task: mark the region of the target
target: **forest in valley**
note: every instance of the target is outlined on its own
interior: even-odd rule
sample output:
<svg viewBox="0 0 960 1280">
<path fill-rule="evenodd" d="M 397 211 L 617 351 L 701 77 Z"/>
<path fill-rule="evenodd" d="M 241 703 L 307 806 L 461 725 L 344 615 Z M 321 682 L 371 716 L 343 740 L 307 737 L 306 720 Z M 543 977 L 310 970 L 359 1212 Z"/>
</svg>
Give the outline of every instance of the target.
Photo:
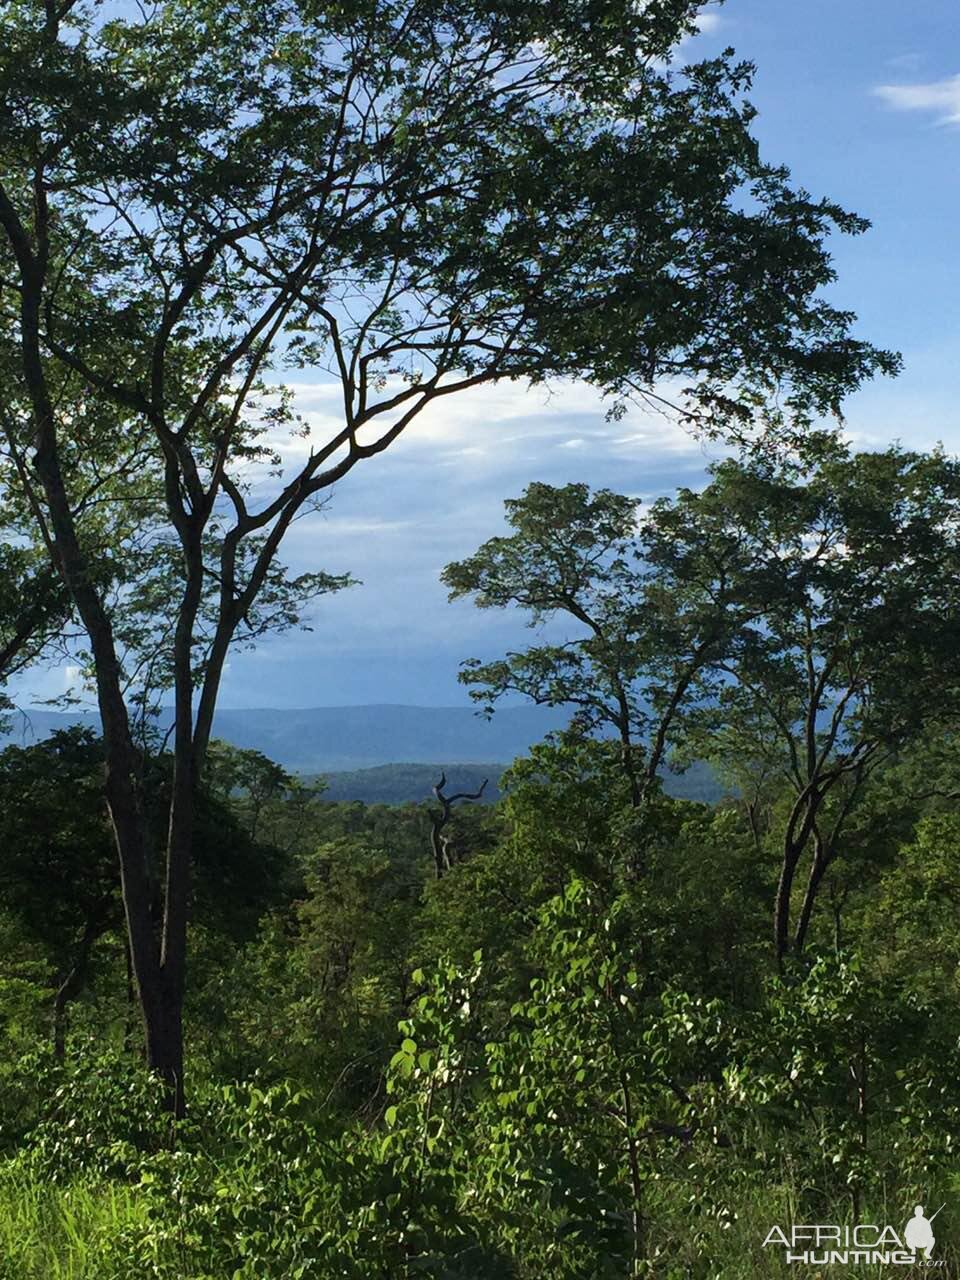
<svg viewBox="0 0 960 1280">
<path fill-rule="evenodd" d="M 960 1274 L 960 742 L 960 462 L 948 449 L 868 444 L 844 430 L 843 405 L 864 384 L 900 373 L 901 357 L 858 336 L 856 316 L 835 304 L 832 244 L 868 229 L 863 217 L 806 191 L 760 152 L 749 95 L 755 69 L 730 50 L 692 61 L 703 14 L 690 1 L 170 0 L 150 7 L 21 0 L 0 7 L 0 730 L 13 733 L 35 673 L 75 671 L 91 717 L 0 749 L 0 1280 L 616 1280 L 722 1280 Z M 528 475 L 478 544 L 440 559 L 448 607 L 519 622 L 516 644 L 460 653 L 459 684 L 481 718 L 524 704 L 563 712 L 563 725 L 496 770 L 400 762 L 323 779 L 217 737 L 215 718 L 230 657 L 322 623 L 336 635 L 339 593 L 364 587 L 325 566 L 324 512 L 428 418 L 439 442 L 463 398 L 492 385 L 598 391 L 609 422 L 667 421 L 713 452 L 696 483 L 651 486 L 641 456 L 616 486 Z M 333 389 L 334 412 L 306 413 L 297 402 L 311 378 Z"/>
</svg>

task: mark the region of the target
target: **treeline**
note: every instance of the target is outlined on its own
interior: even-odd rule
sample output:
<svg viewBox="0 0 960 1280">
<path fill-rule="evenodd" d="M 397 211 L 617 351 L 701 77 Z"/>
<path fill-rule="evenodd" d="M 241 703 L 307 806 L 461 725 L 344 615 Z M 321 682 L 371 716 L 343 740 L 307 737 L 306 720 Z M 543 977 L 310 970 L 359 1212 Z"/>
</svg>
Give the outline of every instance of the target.
<svg viewBox="0 0 960 1280">
<path fill-rule="evenodd" d="M 494 803 L 500 796 L 498 783 L 505 766 L 501 764 L 456 764 L 442 768 L 434 764 L 399 763 L 345 771 L 336 771 L 305 778 L 307 785 L 319 786 L 327 801 L 359 801 L 366 804 L 398 804 L 422 802 L 428 799 L 442 774 L 446 776 L 451 788 L 456 791 L 477 792 L 486 782 L 481 799 L 484 803 Z"/>
<path fill-rule="evenodd" d="M 500 764 L 463 764 L 447 766 L 442 770 L 434 764 L 390 764 L 348 771 L 336 771 L 303 778 L 306 787 L 320 787 L 327 802 L 360 801 L 366 804 L 398 804 L 422 802 L 429 798 L 442 772 L 447 776 L 449 787 L 454 791 L 476 792 L 486 780 L 482 801 L 494 803 L 500 796 L 499 780 L 506 766 Z M 679 772 L 665 771 L 662 781 L 667 793 L 676 797 L 714 803 L 723 797 L 724 789 L 707 763 L 696 761 Z"/>
</svg>

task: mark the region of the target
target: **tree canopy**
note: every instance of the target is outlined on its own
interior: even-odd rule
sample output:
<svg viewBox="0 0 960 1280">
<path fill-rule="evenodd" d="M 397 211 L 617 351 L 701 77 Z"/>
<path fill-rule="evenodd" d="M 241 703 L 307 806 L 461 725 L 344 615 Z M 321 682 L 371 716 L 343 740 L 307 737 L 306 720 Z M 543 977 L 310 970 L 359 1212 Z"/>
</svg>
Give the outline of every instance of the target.
<svg viewBox="0 0 960 1280">
<path fill-rule="evenodd" d="M 960 708 L 960 612 L 958 599 L 960 470 L 953 458 L 894 450 L 857 454 L 832 440 L 815 463 L 755 454 L 718 463 L 703 491 L 682 490 L 642 511 L 632 498 L 573 484 L 560 489 L 537 483 L 506 505 L 512 534 L 489 540 L 470 559 L 447 566 L 443 576 L 453 596 L 473 595 L 480 607 L 520 606 L 535 624 L 560 614 L 574 627 L 567 641 L 533 646 L 494 662 L 465 662 L 461 678 L 488 708 L 507 692 L 574 707 L 583 730 L 617 735 L 636 804 L 648 791 L 672 750 L 684 758 L 714 761 L 746 792 L 774 776 L 794 793 L 785 823 L 774 932 L 778 956 L 787 952 L 793 874 L 811 845 L 814 859 L 793 942 L 802 947 L 822 876 L 840 850 L 845 825 L 869 774 L 938 724 L 954 724 Z"/>
</svg>

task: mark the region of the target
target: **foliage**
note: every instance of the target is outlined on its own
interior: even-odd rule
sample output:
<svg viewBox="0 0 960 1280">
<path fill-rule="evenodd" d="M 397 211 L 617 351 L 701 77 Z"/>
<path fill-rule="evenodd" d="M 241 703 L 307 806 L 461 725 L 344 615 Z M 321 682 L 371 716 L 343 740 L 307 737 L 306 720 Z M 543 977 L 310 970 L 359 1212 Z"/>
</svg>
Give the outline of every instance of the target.
<svg viewBox="0 0 960 1280">
<path fill-rule="evenodd" d="M 893 358 L 859 341 L 819 291 L 833 280 L 824 235 L 865 225 L 830 202 L 814 202 L 758 156 L 745 99 L 751 72 L 730 55 L 682 68 L 671 54 L 697 21 L 690 0 L 606 6 L 512 4 L 164 5 L 151 14 L 26 3 L 9 7 L 0 89 L 6 120 L 0 189 L 3 409 L 0 677 L 83 628 L 104 738 L 77 730 L 0 756 L 0 1015 L 1 1275 L 97 1274 L 99 1280 L 323 1280 L 370 1277 L 740 1280 L 783 1270 L 762 1243 L 772 1223 L 893 1221 L 936 1193 L 955 1206 L 960 1060 L 955 929 L 960 469 L 942 453 L 857 453 L 810 423 Z M 761 447 L 715 465 L 706 485 L 642 507 L 632 495 L 536 483 L 506 505 L 509 531 L 443 572 L 450 594 L 571 628 L 563 640 L 465 666 L 464 679 L 487 710 L 506 693 L 576 710 L 572 722 L 506 769 L 496 803 L 451 813 L 443 876 L 433 875 L 429 808 L 331 801 L 261 753 L 210 740 L 229 646 L 304 624 L 309 601 L 350 584 L 345 574 L 288 575 L 278 556 L 288 527 L 437 399 L 491 381 L 584 377 L 615 398 L 659 403 L 664 377 L 686 385 L 671 408 L 692 428 L 741 439 L 768 428 Z M 298 415 L 284 372 L 326 367 L 343 394 L 342 417 L 319 442 Z M 726 789 L 713 807 L 670 795 L 665 770 L 694 761 L 716 770 Z M 153 739 L 149 705 L 174 689 L 171 752 Z M 960 1261 L 948 1213 L 937 1246 L 949 1267 Z M 146 1065 L 134 1052 L 136 998 L 146 1030 Z M 196 1082 L 185 1114 L 184 1065 Z"/>
<path fill-rule="evenodd" d="M 62 981 L 77 962 L 86 963 L 85 953 L 101 935 L 120 925 L 120 905 L 115 872 L 115 854 L 106 821 L 102 797 L 102 747 L 89 730 L 77 729 L 63 731 L 30 748 L 8 747 L 0 757 L 0 904 L 14 915 L 28 937 L 41 945 Z M 71 797 L 69 806 L 61 803 L 65 792 Z"/>
<path fill-rule="evenodd" d="M 885 1201 L 894 1185 L 904 1202 L 946 1187 L 955 1162 L 956 1116 L 960 1095 L 954 1085 L 957 1036 L 943 1026 L 939 1013 L 898 976 L 872 975 L 856 953 L 820 959 L 793 980 L 775 982 L 754 1027 L 744 1026 L 738 1062 L 727 1067 L 724 1078 L 744 1136 L 765 1125 L 777 1126 L 780 1141 L 756 1147 L 756 1162 L 781 1177 L 787 1167 L 807 1190 L 798 1209 L 814 1216 L 834 1208 L 845 1193 L 850 1196 L 855 1220 L 866 1201 Z"/>
<path fill-rule="evenodd" d="M 0 1232 L 17 1275 L 89 1274 L 98 1253 L 98 1280 L 275 1280 L 417 1275 L 456 1280 L 654 1276 L 677 1280 L 738 1280 L 790 1270 L 763 1242 L 774 1223 L 903 1221 L 914 1203 L 947 1202 L 937 1233 L 937 1259 L 958 1261 L 955 1137 L 960 1120 L 955 928 L 957 749 L 954 721 L 955 468 L 941 455 L 856 455 L 834 445 L 815 461 L 728 460 L 703 491 L 658 504 L 633 528 L 633 501 L 571 488 L 560 505 L 574 561 L 552 558 L 546 492 L 515 504 L 516 532 L 477 553 L 469 579 L 505 603 L 542 570 L 538 602 L 575 562 L 578 598 L 603 630 L 570 644 L 575 661 L 552 667 L 555 650 L 539 650 L 556 693 L 619 714 L 614 681 L 624 680 L 641 773 L 659 748 L 710 756 L 735 786 L 714 806 L 674 797 L 651 772 L 638 793 L 622 746 L 585 713 L 505 771 L 497 803 L 457 809 L 450 824 L 458 856 L 434 878 L 428 806 L 333 803 L 259 753 L 213 742 L 195 811 L 190 1061 L 196 1083 L 188 1117 L 171 1117 L 162 1087 L 133 1055 L 130 995 L 102 796 L 102 743 L 81 729 L 0 755 L 3 911 Z M 766 919 L 782 898 L 784 844 L 803 780 L 816 779 L 810 871 L 822 896 L 802 950 L 770 949 Z M 139 756 L 151 882 L 157 891 L 175 765 L 151 752 Z M 49 1043 L 46 1011 L 90 919 L 97 925 L 69 1033 Z M 598 513 L 616 509 L 620 542 L 594 555 Z M 908 628 L 911 653 L 895 648 L 894 625 Z M 513 654 L 498 671 L 531 671 Z M 810 889 L 788 893 L 795 912 Z"/>
<path fill-rule="evenodd" d="M 494 662 L 467 661 L 460 677 L 490 712 L 497 698 L 518 692 L 540 703 L 573 705 L 578 729 L 615 736 L 634 806 L 642 807 L 671 748 L 687 761 L 700 757 L 722 769 L 746 801 L 757 841 L 779 842 L 781 867 L 773 914 L 776 954 L 803 949 L 821 883 L 838 856 L 873 772 L 916 744 L 933 723 L 952 728 L 958 712 L 958 511 L 960 476 L 956 462 L 938 451 L 928 455 L 893 450 L 857 454 L 831 437 L 798 457 L 757 452 L 715 464 L 707 487 L 658 500 L 641 516 L 635 499 L 574 484 L 559 489 L 536 483 L 506 506 L 512 534 L 486 542 L 470 559 L 447 566 L 443 576 L 454 597 L 470 593 L 480 607 L 520 606 L 534 626 L 558 614 L 578 623 L 578 632 L 563 644 L 538 644 Z M 809 852 L 811 864 L 806 892 L 792 921 L 793 883 L 802 858 Z"/>
<path fill-rule="evenodd" d="M 878 911 L 849 910 L 847 928 L 860 950 L 792 960 L 784 977 L 772 976 L 761 924 L 775 875 L 736 803 L 713 809 L 660 796 L 650 799 L 646 873 L 635 878 L 622 860 L 633 811 L 615 748 L 576 737 L 546 744 L 514 767 L 503 812 L 472 855 L 435 884 L 421 811 L 331 804 L 312 811 L 316 845 L 255 937 L 220 952 L 201 930 L 193 1018 L 206 1029 L 194 1042 L 196 1090 L 188 1121 L 172 1122 L 149 1075 L 133 1071 L 121 1034 L 105 1054 L 76 1033 L 65 1065 L 44 1054 L 4 1065 L 8 1108 L 30 1085 L 35 1113 L 3 1175 L 24 1191 L 20 1202 L 0 1184 L 0 1230 L 23 1235 L 8 1254 L 23 1275 L 89 1267 L 98 1250 L 102 1276 L 117 1280 L 421 1275 L 450 1278 L 637 1275 L 724 1280 L 781 1273 L 762 1241 L 773 1222 L 893 1220 L 915 1201 L 953 1199 L 958 1026 L 948 995 L 951 820 L 933 808 L 866 895 Z M 266 799 L 257 821 L 270 827 L 290 791 Z M 250 820 L 249 800 L 238 790 L 220 799 Z M 938 1256 L 952 1258 L 952 1225 L 938 1230 Z"/>
<path fill-rule="evenodd" d="M 32 1176 L 52 1182 L 68 1182 L 80 1175 L 100 1179 L 124 1179 L 132 1176 L 145 1155 L 171 1142 L 171 1118 L 164 1110 L 158 1081 L 143 1068 L 131 1071 L 129 1063 L 118 1053 L 99 1053 L 92 1043 L 86 1053 L 67 1064 L 34 1062 L 41 1072 L 39 1084 L 47 1102 L 25 1141 L 23 1163 Z"/>
</svg>

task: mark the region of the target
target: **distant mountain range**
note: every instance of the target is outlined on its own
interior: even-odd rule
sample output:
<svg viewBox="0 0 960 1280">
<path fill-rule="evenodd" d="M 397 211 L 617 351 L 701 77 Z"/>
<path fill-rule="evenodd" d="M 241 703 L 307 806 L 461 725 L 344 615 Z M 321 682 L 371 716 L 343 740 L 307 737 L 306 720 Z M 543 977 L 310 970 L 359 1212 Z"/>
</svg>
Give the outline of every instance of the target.
<svg viewBox="0 0 960 1280">
<path fill-rule="evenodd" d="M 386 704 L 302 709 L 226 709 L 216 712 L 214 735 L 239 747 L 256 749 L 291 771 L 305 774 L 361 769 L 407 761 L 431 764 L 510 762 L 553 729 L 561 728 L 569 719 L 568 711 L 527 705 L 501 708 L 487 721 L 471 707 L 425 707 Z M 85 724 L 99 731 L 99 718 L 95 713 L 32 711 L 15 713 L 11 730 L 0 739 L 2 745 L 30 743 L 71 724 Z"/>
<path fill-rule="evenodd" d="M 499 708 L 489 721 L 469 707 L 424 707 L 381 704 L 375 705 L 296 709 L 223 709 L 216 714 L 214 734 L 238 747 L 256 749 L 292 772 L 310 776 L 322 775 L 326 783 L 325 799 L 358 800 L 368 803 L 401 803 L 429 798 L 442 767 L 447 771 L 451 789 L 474 791 L 485 777 L 490 779 L 484 799 L 496 799 L 498 779 L 504 767 L 551 731 L 565 726 L 570 714 L 560 709 L 528 705 Z M 15 713 L 10 730 L 0 736 L 0 745 L 28 745 L 72 724 L 83 724 L 99 732 L 99 718 L 95 713 L 33 710 Z M 668 775 L 664 785 L 671 794 L 711 802 L 718 800 L 721 790 L 706 765 L 696 765 L 682 776 Z"/>
</svg>

